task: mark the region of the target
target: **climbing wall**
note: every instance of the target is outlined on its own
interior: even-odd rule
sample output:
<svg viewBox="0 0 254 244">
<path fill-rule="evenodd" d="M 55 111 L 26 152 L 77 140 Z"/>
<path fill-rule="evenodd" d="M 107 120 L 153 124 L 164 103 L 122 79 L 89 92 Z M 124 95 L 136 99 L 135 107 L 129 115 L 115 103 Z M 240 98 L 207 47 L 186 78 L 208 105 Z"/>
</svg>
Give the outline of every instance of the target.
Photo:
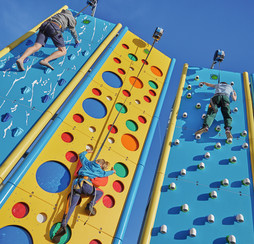
<svg viewBox="0 0 254 244">
<path fill-rule="evenodd" d="M 82 238 L 82 243 L 97 244 L 112 242 L 139 160 L 143 150 L 150 150 L 144 147 L 156 107 L 163 89 L 167 89 L 164 84 L 172 60 L 154 48 L 146 61 L 147 55 L 152 47 L 128 31 L 119 42 L 100 69 L 93 75 L 93 71 L 80 87 L 77 101 L 69 100 L 72 106 L 68 106 L 56 118 L 53 124 L 59 120 L 59 126 L 46 141 L 45 136 L 40 140 L 45 140 L 40 150 L 31 153 L 23 163 L 24 168 L 7 182 L 6 187 L 0 194 L 3 199 L 0 214 L 1 221 L 0 228 L 0 238 L 6 243 L 15 243 L 17 238 L 25 243 L 48 243 L 59 227 L 66 205 L 78 159 L 78 154 L 89 148 L 94 150 L 91 159 L 95 157 L 111 125 L 119 112 L 120 113 L 108 138 L 98 158 L 104 158 L 109 161 L 116 171 L 115 175 L 108 177 L 108 185 L 100 188 L 105 192 L 102 198 L 96 205 L 97 212 L 96 216 L 90 217 L 88 222 L 84 225 L 88 217 L 84 210 L 87 204 L 91 199 L 83 198 L 69 221 L 67 235 L 63 236 L 60 243 L 79 243 Z"/>
<path fill-rule="evenodd" d="M 46 46 L 31 56 L 25 59 L 24 63 L 25 71 L 23 72 L 18 71 L 16 61 L 23 53 L 27 48 L 32 46 L 36 40 L 37 32 L 26 39 L 18 45 L 11 45 L 3 50 L 0 54 L 0 77 L 1 82 L 0 101 L 0 143 L 1 147 L 0 162 L 1 166 L 18 144 L 20 149 L 14 153 L 14 157 L 7 161 L 5 167 L 10 167 L 11 164 L 15 164 L 32 142 L 31 138 L 39 133 L 70 94 L 92 64 L 91 61 L 86 68 L 84 64 L 88 63 L 95 52 L 116 25 L 81 13 L 78 17 L 76 29 L 80 43 L 76 48 L 75 42 L 69 31 L 65 31 L 63 34 L 68 54 L 51 62 L 55 70 L 47 69 L 39 64 L 38 62 L 56 50 L 51 39 L 49 38 Z M 24 139 L 25 148 L 21 148 L 20 142 Z M 33 131 L 27 138 L 26 136 L 33 127 Z M 5 175 L 0 174 L 0 178 L 4 181 Z M 20 157 L 16 159 L 18 153 Z M 74 16 L 77 13 L 73 11 Z M 34 127 L 36 123 L 36 130 Z M 11 47 L 12 50 L 8 51 Z"/>
<path fill-rule="evenodd" d="M 162 182 L 156 191 L 161 191 L 158 205 L 148 215 L 154 215 L 155 220 L 148 239 L 144 238 L 142 243 L 150 243 L 146 240 L 151 239 L 151 243 L 225 243 L 230 240 L 234 243 L 253 243 L 254 238 L 253 225 L 253 202 L 254 198 L 252 180 L 249 138 L 254 138 L 249 133 L 248 120 L 246 108 L 245 93 L 242 74 L 196 67 L 189 67 L 181 97 L 181 102 L 176 120 L 173 137 L 170 141 L 170 153 L 166 162 L 165 171 L 160 171 Z M 200 81 L 217 84 L 220 76 L 220 81 L 224 81 L 232 85 L 238 96 L 237 101 L 231 103 L 233 123 L 232 134 L 234 138 L 232 145 L 226 142 L 223 118 L 219 111 L 213 124 L 208 133 L 204 133 L 198 141 L 193 134 L 202 127 L 203 119 L 208 107 L 210 99 L 214 93 L 214 89 L 204 86 L 199 86 Z M 253 114 L 249 114 L 252 119 Z"/>
</svg>

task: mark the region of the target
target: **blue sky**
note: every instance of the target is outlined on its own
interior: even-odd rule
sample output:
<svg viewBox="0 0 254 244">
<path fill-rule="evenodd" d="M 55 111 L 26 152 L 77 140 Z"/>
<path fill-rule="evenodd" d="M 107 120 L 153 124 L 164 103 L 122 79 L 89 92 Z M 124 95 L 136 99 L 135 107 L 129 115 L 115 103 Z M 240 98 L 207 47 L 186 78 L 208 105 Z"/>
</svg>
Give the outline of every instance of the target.
<svg viewBox="0 0 254 244">
<path fill-rule="evenodd" d="M 141 185 L 135 203 L 126 234 L 123 244 L 129 244 L 136 243 L 139 233 L 138 229 L 142 222 L 143 215 L 147 205 L 147 201 L 151 186 L 168 120 L 169 115 L 181 74 L 183 65 L 186 61 L 190 66 L 197 66 L 209 68 L 211 66 L 213 55 L 216 49 L 223 49 L 226 54 L 225 59 L 221 65 L 221 69 L 234 72 L 241 72 L 248 71 L 249 74 L 254 73 L 254 63 L 253 65 L 254 51 L 253 47 L 254 41 L 253 27 L 254 19 L 253 10 L 254 4 L 253 0 L 247 0 L 243 1 L 235 0 L 216 0 L 212 1 L 196 0 L 163 0 L 159 1 L 145 0 L 99 0 L 96 17 L 115 23 L 120 23 L 124 26 L 128 26 L 129 30 L 151 44 L 153 43 L 152 34 L 157 26 L 164 28 L 164 34 L 159 43 L 156 43 L 155 47 L 171 58 L 176 58 L 176 64 L 171 81 L 166 101 L 163 107 L 162 113 L 153 143 L 147 166 L 144 172 Z M 76 0 L 69 1 L 49 0 L 40 1 L 22 0 L 13 0 L 11 1 L 1 0 L 0 17 L 0 50 L 21 36 L 61 7 L 66 4 L 73 9 L 79 11 L 86 5 L 86 1 Z M 84 13 L 91 13 L 88 9 Z"/>
</svg>

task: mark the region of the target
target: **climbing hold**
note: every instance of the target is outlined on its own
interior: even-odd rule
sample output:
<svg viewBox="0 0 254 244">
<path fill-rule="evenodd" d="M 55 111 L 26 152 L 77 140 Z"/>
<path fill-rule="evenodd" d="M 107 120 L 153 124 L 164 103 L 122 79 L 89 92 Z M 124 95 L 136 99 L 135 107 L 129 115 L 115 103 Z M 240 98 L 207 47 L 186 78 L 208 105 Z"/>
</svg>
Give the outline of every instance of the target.
<svg viewBox="0 0 254 244">
<path fill-rule="evenodd" d="M 245 129 L 243 132 L 242 131 L 240 135 L 244 137 L 248 136 L 247 135 L 247 131 Z"/>
<path fill-rule="evenodd" d="M 42 97 L 41 98 L 42 103 L 46 103 L 47 102 L 51 99 L 49 95 L 46 95 Z"/>
<path fill-rule="evenodd" d="M 230 84 L 231 84 L 232 87 L 234 84 L 233 80 Z"/>
<path fill-rule="evenodd" d="M 199 85 L 199 87 L 203 87 L 204 83 L 202 82 L 200 82 Z"/>
<path fill-rule="evenodd" d="M 187 88 L 187 90 L 191 90 L 192 86 L 191 88 L 191 85 L 188 85 Z"/>
<path fill-rule="evenodd" d="M 226 237 L 228 243 L 231 244 L 236 244 L 236 239 L 234 235 L 230 235 Z"/>
<path fill-rule="evenodd" d="M 244 149 L 248 149 L 248 143 L 244 142 L 246 143 L 243 143 L 242 148 Z"/>
<path fill-rule="evenodd" d="M 217 125 L 215 129 L 218 133 L 219 131 L 220 133 L 221 129 L 220 125 Z"/>
<path fill-rule="evenodd" d="M 58 85 L 61 86 L 65 84 L 66 82 L 66 80 L 65 79 L 62 79 L 58 80 Z"/>
<path fill-rule="evenodd" d="M 236 214 L 236 220 L 239 224 L 240 223 L 244 222 L 244 216 L 242 214 L 238 214 L 237 216 Z"/>
<path fill-rule="evenodd" d="M 228 160 L 232 163 L 236 163 L 237 162 L 237 158 L 234 156 L 233 156 Z"/>
<path fill-rule="evenodd" d="M 234 113 L 238 112 L 238 108 L 236 106 L 233 110 Z"/>
<path fill-rule="evenodd" d="M 201 104 L 199 103 L 197 103 L 195 107 L 198 109 L 202 108 L 201 107 Z"/>
<path fill-rule="evenodd" d="M 189 232 L 189 235 L 192 237 L 196 237 L 196 229 L 195 228 L 191 228 Z"/>
<path fill-rule="evenodd" d="M 31 88 L 26 86 L 22 88 L 21 87 L 21 92 L 22 94 L 26 94 L 30 92 L 31 90 Z"/>
<path fill-rule="evenodd" d="M 195 80 L 199 80 L 199 76 L 197 75 L 195 78 Z"/>
<path fill-rule="evenodd" d="M 202 119 L 205 119 L 206 115 L 207 114 L 202 114 Z"/>
<path fill-rule="evenodd" d="M 5 62 L 1 61 L 0 63 L 0 67 L 1 69 L 5 66 Z M 14 67 L 11 68 L 16 68 L 16 63 Z"/>
<path fill-rule="evenodd" d="M 75 43 L 74 48 L 77 48 L 80 44 L 79 43 Z"/>
<path fill-rule="evenodd" d="M 46 68 L 45 70 L 45 74 L 48 74 L 52 72 L 53 71 L 49 68 Z"/>
<path fill-rule="evenodd" d="M 175 190 L 176 189 L 176 185 L 173 181 L 169 186 L 170 191 L 171 190 Z"/>
<path fill-rule="evenodd" d="M 13 129 L 12 132 L 12 137 L 16 137 L 20 136 L 23 132 L 25 130 L 21 129 L 23 128 L 17 127 Z"/>
<path fill-rule="evenodd" d="M 243 185 L 248 186 L 251 184 L 250 179 L 248 178 L 246 178 L 242 180 Z"/>
<path fill-rule="evenodd" d="M 26 57 L 23 62 L 24 63 L 26 63 L 30 61 L 30 58 L 28 57 Z"/>
<path fill-rule="evenodd" d="M 191 93 L 188 93 L 186 97 L 189 99 L 192 97 Z"/>
<path fill-rule="evenodd" d="M 186 175 L 186 169 L 182 169 L 180 172 L 180 173 L 182 176 Z"/>
<path fill-rule="evenodd" d="M 5 113 L 7 114 L 3 114 L 1 117 L 1 121 L 3 122 L 6 122 L 12 118 L 12 115 L 9 113 Z"/>
<path fill-rule="evenodd" d="M 226 141 L 227 144 L 232 144 L 233 140 L 233 138 L 227 138 Z"/>
<path fill-rule="evenodd" d="M 210 158 L 210 153 L 208 152 L 206 152 L 204 156 L 207 160 L 208 159 Z"/>
<path fill-rule="evenodd" d="M 210 214 L 207 218 L 208 222 L 210 223 L 214 223 L 215 222 L 215 218 L 214 215 Z"/>
<path fill-rule="evenodd" d="M 202 170 L 205 169 L 205 165 L 202 161 L 198 166 L 198 168 Z"/>
<path fill-rule="evenodd" d="M 221 143 L 219 141 L 217 144 L 216 142 L 215 148 L 217 149 L 221 149 Z"/>
<path fill-rule="evenodd" d="M 188 204 L 183 204 L 181 207 L 182 212 L 188 212 L 189 211 L 189 207 Z"/>
<path fill-rule="evenodd" d="M 217 192 L 215 191 L 213 191 L 209 193 L 209 195 L 212 199 L 216 199 L 217 197 Z"/>
<path fill-rule="evenodd" d="M 77 57 L 73 54 L 69 55 L 69 60 L 73 60 Z"/>
<path fill-rule="evenodd" d="M 85 24 L 89 24 L 91 21 L 87 19 L 86 19 L 82 22 Z"/>
<path fill-rule="evenodd" d="M 32 46 L 33 45 L 33 41 L 29 39 L 29 40 L 26 41 L 26 45 L 28 46 Z"/>
<path fill-rule="evenodd" d="M 226 177 L 225 179 L 221 181 L 221 185 L 226 186 L 230 185 L 229 184 L 229 181 Z"/>
<path fill-rule="evenodd" d="M 89 144 L 86 145 L 86 150 L 93 150 L 93 146 Z"/>
<path fill-rule="evenodd" d="M 187 112 L 184 112 L 182 116 L 183 118 L 187 118 Z"/>
<path fill-rule="evenodd" d="M 201 135 L 200 134 L 196 134 L 195 138 L 198 140 L 201 139 Z"/>
<path fill-rule="evenodd" d="M 163 234 L 167 233 L 167 226 L 166 225 L 162 225 L 160 229 L 160 232 Z"/>
<path fill-rule="evenodd" d="M 179 139 L 176 139 L 174 143 L 175 145 L 179 145 L 180 143 Z"/>
<path fill-rule="evenodd" d="M 87 56 L 88 54 L 88 52 L 86 50 L 82 52 L 83 57 L 84 56 Z"/>
</svg>

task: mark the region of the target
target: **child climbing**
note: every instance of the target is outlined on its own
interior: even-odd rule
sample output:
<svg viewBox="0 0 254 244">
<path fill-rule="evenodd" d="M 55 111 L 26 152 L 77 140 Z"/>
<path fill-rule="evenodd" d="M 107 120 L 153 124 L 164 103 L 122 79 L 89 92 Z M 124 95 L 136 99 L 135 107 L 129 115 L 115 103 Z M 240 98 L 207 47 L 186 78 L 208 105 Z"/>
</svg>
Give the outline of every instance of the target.
<svg viewBox="0 0 254 244">
<path fill-rule="evenodd" d="M 227 84 L 226 82 L 222 82 L 217 84 L 212 84 L 205 82 L 200 82 L 201 85 L 205 85 L 209 87 L 215 88 L 215 94 L 210 100 L 210 102 L 208 110 L 201 129 L 195 132 L 196 139 L 199 134 L 199 139 L 202 134 L 203 133 L 208 131 L 210 126 L 211 126 L 216 116 L 219 107 L 221 110 L 224 120 L 224 126 L 227 139 L 228 142 L 232 141 L 233 137 L 231 133 L 232 126 L 231 128 L 232 121 L 230 105 L 230 95 L 232 99 L 232 100 L 236 102 L 237 96 L 236 92 L 233 89 L 231 85 Z"/>
<path fill-rule="evenodd" d="M 70 31 L 77 45 L 79 42 L 75 28 L 77 23 L 70 10 L 63 9 L 61 12 L 53 16 L 47 20 L 40 26 L 36 41 L 34 45 L 28 48 L 20 58 L 16 61 L 19 71 L 25 71 L 23 63 L 26 58 L 36 52 L 40 50 L 40 48 L 45 46 L 49 36 L 51 38 L 54 44 L 58 49 L 58 50 L 54 52 L 50 55 L 44 59 L 40 61 L 40 64 L 54 70 L 54 68 L 49 63 L 51 60 L 56 59 L 66 54 L 66 49 L 62 33 L 65 29 L 69 28 Z"/>
<path fill-rule="evenodd" d="M 73 183 L 73 187 L 71 195 L 71 200 L 67 200 L 71 203 L 68 210 L 64 215 L 62 221 L 61 226 L 52 239 L 53 243 L 58 243 L 63 235 L 66 233 L 66 227 L 69 220 L 77 204 L 81 197 L 81 194 L 84 194 L 86 196 L 93 196 L 93 198 L 87 205 L 85 209 L 89 215 L 95 215 L 96 211 L 93 207 L 100 199 L 103 195 L 103 191 L 98 188 L 98 179 L 97 184 L 93 184 L 94 180 L 109 176 L 117 172 L 113 168 L 109 171 L 104 171 L 109 167 L 109 163 L 103 159 L 98 159 L 93 161 L 89 161 L 86 157 L 86 153 L 92 153 L 93 151 L 89 149 L 81 153 L 79 157 L 82 167 L 79 169 L 78 176 Z"/>
</svg>

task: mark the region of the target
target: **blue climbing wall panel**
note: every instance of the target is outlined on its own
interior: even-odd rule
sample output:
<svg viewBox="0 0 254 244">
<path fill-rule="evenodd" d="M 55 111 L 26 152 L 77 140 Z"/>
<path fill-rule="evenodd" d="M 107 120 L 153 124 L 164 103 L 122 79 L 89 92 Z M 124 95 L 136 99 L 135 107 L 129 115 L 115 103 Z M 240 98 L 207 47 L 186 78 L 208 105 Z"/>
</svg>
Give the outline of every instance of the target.
<svg viewBox="0 0 254 244">
<path fill-rule="evenodd" d="M 253 220 L 253 202 L 254 198 L 252 181 L 250 151 L 241 147 L 245 143 L 249 143 L 248 136 L 244 137 L 240 135 L 244 130 L 248 132 L 245 97 L 242 74 L 195 67 L 189 67 L 182 96 L 170 153 L 162 187 L 161 194 L 151 238 L 151 243 L 208 243 L 221 244 L 227 243 L 227 236 L 232 235 L 236 238 L 236 243 L 254 243 Z M 202 125 L 202 116 L 207 110 L 210 98 L 214 93 L 214 89 L 205 86 L 200 87 L 199 82 L 207 82 L 217 84 L 219 75 L 221 80 L 229 83 L 234 82 L 233 87 L 238 96 L 237 102 L 231 102 L 233 125 L 232 133 L 234 138 L 232 144 L 226 143 L 226 137 L 224 128 L 223 117 L 219 111 L 213 124 L 208 133 L 203 134 L 200 140 L 196 140 L 194 134 Z M 189 207 L 189 212 L 183 212 L 180 207 L 187 203 Z M 159 231 L 162 225 L 167 225 L 167 233 L 163 234 Z M 209 223 L 207 218 L 210 214 L 214 215 L 215 223 Z M 241 181 L 246 178 L 250 179 L 251 185 L 245 186 Z M 240 213 L 244 218 L 244 222 L 237 222 L 236 217 Z M 222 187 L 221 180 L 228 179 L 230 185 Z M 190 237 L 191 228 L 196 228 L 196 237 Z M 217 198 L 210 198 L 211 191 L 217 191 Z M 169 185 L 173 182 L 176 186 L 176 190 L 170 190 Z M 202 162 L 206 165 L 204 169 L 199 169 L 198 165 Z M 231 163 L 229 159 L 235 156 L 237 163 Z M 221 149 L 215 149 L 216 142 L 221 144 Z M 215 129 L 219 124 L 222 130 L 218 133 Z M 186 175 L 179 174 L 182 169 L 186 169 Z M 205 158 L 206 152 L 210 152 L 210 158 Z M 201 103 L 201 108 L 196 108 L 197 103 Z M 191 98 L 187 98 L 187 93 L 191 93 Z M 191 84 L 191 90 L 186 88 Z M 174 143 L 178 138 L 179 144 Z M 194 78 L 199 75 L 198 81 Z M 187 112 L 187 117 L 182 116 Z"/>
<path fill-rule="evenodd" d="M 81 68 L 105 39 L 116 25 L 81 13 L 77 19 L 77 24 L 76 28 L 78 37 L 81 42 L 78 47 L 74 47 L 75 42 L 69 31 L 65 31 L 63 34 L 67 50 L 67 55 L 51 62 L 55 70 L 46 69 L 38 62 L 56 50 L 51 39 L 49 39 L 45 47 L 25 60 L 25 71 L 20 73 L 17 69 L 16 61 L 28 47 L 33 45 L 36 39 L 36 33 L 28 39 L 24 41 L 4 56 L 0 58 L 0 79 L 1 83 L 0 96 L 0 143 L 1 147 L 0 160 L 0 166 L 12 151 L 20 142 L 43 114 L 50 106 L 70 82 Z M 73 10 L 74 16 L 76 14 Z"/>
</svg>

